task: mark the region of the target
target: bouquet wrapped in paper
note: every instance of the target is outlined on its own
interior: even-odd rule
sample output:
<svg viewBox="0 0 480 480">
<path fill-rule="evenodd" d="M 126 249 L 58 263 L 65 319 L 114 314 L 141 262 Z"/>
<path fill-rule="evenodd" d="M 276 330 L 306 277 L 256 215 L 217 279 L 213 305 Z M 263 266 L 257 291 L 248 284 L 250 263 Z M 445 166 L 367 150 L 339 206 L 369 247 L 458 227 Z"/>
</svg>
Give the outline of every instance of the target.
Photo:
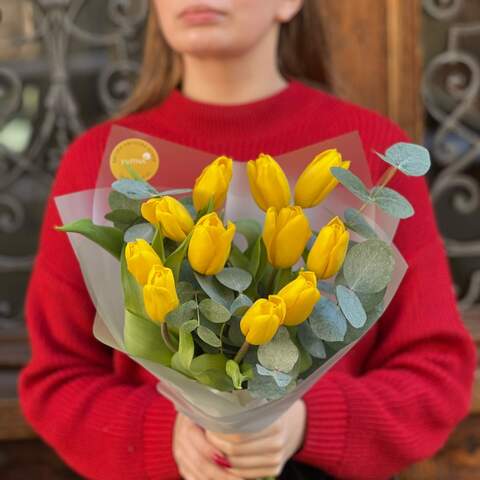
<svg viewBox="0 0 480 480">
<path fill-rule="evenodd" d="M 100 167 L 96 188 L 56 198 L 63 225 L 59 229 L 68 233 L 97 312 L 94 325 L 95 338 L 131 357 L 158 378 L 158 391 L 172 401 L 178 410 L 206 429 L 228 433 L 256 431 L 268 426 L 320 379 L 381 317 L 398 288 L 408 266 L 392 242 L 399 220 L 415 214 L 411 205 L 401 194 L 385 186 L 394 175 L 424 175 L 430 167 L 429 153 L 422 147 L 405 143 L 395 144 L 379 157 L 389 165 L 378 185 L 373 185 L 357 132 L 275 157 L 259 152 L 258 158 L 242 164 L 226 156 L 214 156 L 114 125 Z"/>
</svg>

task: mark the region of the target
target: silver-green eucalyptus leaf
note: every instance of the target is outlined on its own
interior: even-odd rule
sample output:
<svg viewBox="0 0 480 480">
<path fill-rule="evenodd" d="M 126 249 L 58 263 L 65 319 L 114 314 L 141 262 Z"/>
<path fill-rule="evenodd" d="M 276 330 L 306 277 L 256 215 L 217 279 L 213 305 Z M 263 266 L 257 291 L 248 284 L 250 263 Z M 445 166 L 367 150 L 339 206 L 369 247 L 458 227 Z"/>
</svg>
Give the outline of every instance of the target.
<svg viewBox="0 0 480 480">
<path fill-rule="evenodd" d="M 367 315 L 363 307 L 361 302 L 355 293 L 355 292 L 344 286 L 338 285 L 336 289 L 336 294 L 339 306 L 345 316 L 351 325 L 356 328 L 361 328 L 365 323 L 367 319 Z"/>
<path fill-rule="evenodd" d="M 261 365 L 268 369 L 282 371 L 280 372 L 287 373 L 291 371 L 298 359 L 299 355 L 298 349 L 291 339 L 288 330 L 284 327 L 280 327 L 271 341 L 259 347 L 257 353 L 258 359 Z"/>
</svg>

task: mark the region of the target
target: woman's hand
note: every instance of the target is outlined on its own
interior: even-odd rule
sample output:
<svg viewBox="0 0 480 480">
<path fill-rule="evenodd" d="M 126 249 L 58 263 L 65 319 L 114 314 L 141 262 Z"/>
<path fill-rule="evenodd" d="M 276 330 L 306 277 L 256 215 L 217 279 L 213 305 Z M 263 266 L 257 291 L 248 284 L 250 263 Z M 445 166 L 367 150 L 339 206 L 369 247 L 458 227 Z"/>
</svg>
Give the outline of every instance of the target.
<svg viewBox="0 0 480 480">
<path fill-rule="evenodd" d="M 297 400 L 287 412 L 275 422 L 264 430 L 253 434 L 228 435 L 206 431 L 206 437 L 212 445 L 226 455 L 229 462 L 232 466 L 228 471 L 242 478 L 249 479 L 255 479 L 264 477 L 277 476 L 281 473 L 286 462 L 296 453 L 303 443 L 306 423 L 306 408 L 303 400 Z"/>
<path fill-rule="evenodd" d="M 181 475 L 184 480 L 241 480 L 243 478 L 226 470 L 228 463 L 225 459 L 221 451 L 211 444 L 206 438 L 204 430 L 191 421 L 188 417 L 178 413 L 176 419 L 173 437 L 173 454 Z M 224 467 L 219 465 L 223 463 Z"/>
</svg>

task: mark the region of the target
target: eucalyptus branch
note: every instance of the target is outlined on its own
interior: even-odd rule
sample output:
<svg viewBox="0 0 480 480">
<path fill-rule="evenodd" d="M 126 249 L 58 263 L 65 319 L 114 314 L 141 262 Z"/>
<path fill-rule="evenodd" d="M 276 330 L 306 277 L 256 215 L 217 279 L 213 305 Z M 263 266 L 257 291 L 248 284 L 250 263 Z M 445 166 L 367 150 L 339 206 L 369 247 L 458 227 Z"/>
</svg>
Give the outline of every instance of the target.
<svg viewBox="0 0 480 480">
<path fill-rule="evenodd" d="M 398 168 L 393 166 L 390 166 L 384 173 L 381 178 L 378 186 L 376 192 L 377 193 L 383 189 L 392 179 L 398 170 Z M 366 202 L 358 209 L 359 213 L 363 212 L 370 202 Z"/>
</svg>

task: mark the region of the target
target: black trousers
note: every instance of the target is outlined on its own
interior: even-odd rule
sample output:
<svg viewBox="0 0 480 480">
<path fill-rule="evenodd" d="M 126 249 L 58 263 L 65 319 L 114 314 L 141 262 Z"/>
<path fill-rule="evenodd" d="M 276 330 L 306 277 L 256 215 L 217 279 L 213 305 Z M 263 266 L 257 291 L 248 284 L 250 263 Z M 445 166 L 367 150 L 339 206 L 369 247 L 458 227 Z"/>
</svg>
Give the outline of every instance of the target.
<svg viewBox="0 0 480 480">
<path fill-rule="evenodd" d="M 319 470 L 315 468 L 305 464 L 293 461 L 289 461 L 285 466 L 284 470 L 278 480 L 334 480 L 334 478 Z"/>
</svg>

